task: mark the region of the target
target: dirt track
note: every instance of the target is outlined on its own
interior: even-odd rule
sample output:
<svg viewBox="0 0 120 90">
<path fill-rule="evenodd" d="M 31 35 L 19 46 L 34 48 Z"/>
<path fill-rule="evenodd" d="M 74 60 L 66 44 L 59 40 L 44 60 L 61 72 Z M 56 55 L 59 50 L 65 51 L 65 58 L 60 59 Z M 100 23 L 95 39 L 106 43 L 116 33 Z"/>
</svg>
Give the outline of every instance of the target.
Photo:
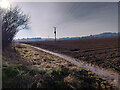
<svg viewBox="0 0 120 90">
<path fill-rule="evenodd" d="M 119 83 L 118 78 L 119 80 L 118 76 L 119 78 L 119 74 L 114 72 L 103 69 L 92 65 L 84 62 L 83 61 L 77 62 L 76 59 L 70 57 L 62 54 L 60 54 L 46 50 L 41 48 L 29 45 L 30 46 L 37 49 L 45 52 L 59 57 L 64 59 L 74 64 L 75 65 L 79 66 L 77 67 L 82 67 L 93 72 L 94 73 L 98 75 L 102 78 L 103 78 L 113 85 L 115 86 L 119 86 L 118 83 L 119 85 L 118 81 Z"/>
<path fill-rule="evenodd" d="M 28 44 L 42 48 L 48 50 L 58 53 L 60 53 L 71 57 L 77 59 L 78 62 L 85 61 L 83 62 L 91 63 L 98 66 L 106 69 L 110 69 L 114 71 L 118 71 L 116 72 L 120 73 L 120 53 L 119 55 L 118 51 L 120 48 L 118 45 L 118 37 L 111 37 L 107 38 L 102 38 L 86 39 L 82 39 L 66 40 L 59 40 L 55 42 L 53 41 L 40 41 L 30 42 L 26 42 L 26 44 Z"/>
</svg>

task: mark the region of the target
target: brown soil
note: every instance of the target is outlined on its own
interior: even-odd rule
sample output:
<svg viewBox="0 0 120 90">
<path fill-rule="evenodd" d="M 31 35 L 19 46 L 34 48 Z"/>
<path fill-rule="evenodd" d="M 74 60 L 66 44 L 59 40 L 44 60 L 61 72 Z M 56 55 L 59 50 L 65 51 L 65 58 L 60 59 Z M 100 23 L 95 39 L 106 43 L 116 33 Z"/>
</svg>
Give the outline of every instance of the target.
<svg viewBox="0 0 120 90">
<path fill-rule="evenodd" d="M 120 53 L 119 55 L 118 51 L 120 47 L 118 45 L 118 37 L 110 37 L 106 38 L 102 38 L 90 39 L 85 39 L 69 40 L 61 40 L 56 42 L 52 41 L 33 42 L 29 42 L 26 44 L 29 44 L 46 49 L 52 51 L 68 55 L 68 56 L 78 59 L 78 61 L 81 60 L 85 62 L 91 63 L 99 66 L 103 68 L 105 68 L 113 70 L 118 72 L 119 74 L 120 70 Z"/>
<path fill-rule="evenodd" d="M 66 88 L 77 89 L 75 90 L 82 88 L 93 88 L 97 90 L 98 89 L 107 89 L 114 88 L 106 81 L 100 78 L 91 72 L 86 70 L 83 68 L 79 68 L 67 61 L 55 56 L 49 54 L 38 50 L 25 45 L 20 44 L 16 44 L 11 47 L 13 48 L 7 48 L 7 49 L 3 51 L 3 88 L 9 88 L 13 87 L 18 88 Z"/>
</svg>

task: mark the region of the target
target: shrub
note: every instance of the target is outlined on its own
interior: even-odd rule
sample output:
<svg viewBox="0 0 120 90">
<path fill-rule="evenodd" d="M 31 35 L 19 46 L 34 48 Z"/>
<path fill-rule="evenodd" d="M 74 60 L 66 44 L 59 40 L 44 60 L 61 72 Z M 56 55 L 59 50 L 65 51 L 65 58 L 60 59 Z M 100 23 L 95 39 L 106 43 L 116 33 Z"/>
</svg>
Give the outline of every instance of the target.
<svg viewBox="0 0 120 90">
<path fill-rule="evenodd" d="M 11 42 L 12 42 L 14 37 L 19 30 L 23 29 L 27 29 L 28 27 L 28 23 L 29 17 L 27 15 L 23 14 L 23 13 L 19 7 L 14 7 L 7 10 L 7 11 L 0 8 L 0 16 L 2 16 L 2 43 L 3 49 L 8 46 L 9 46 Z"/>
</svg>

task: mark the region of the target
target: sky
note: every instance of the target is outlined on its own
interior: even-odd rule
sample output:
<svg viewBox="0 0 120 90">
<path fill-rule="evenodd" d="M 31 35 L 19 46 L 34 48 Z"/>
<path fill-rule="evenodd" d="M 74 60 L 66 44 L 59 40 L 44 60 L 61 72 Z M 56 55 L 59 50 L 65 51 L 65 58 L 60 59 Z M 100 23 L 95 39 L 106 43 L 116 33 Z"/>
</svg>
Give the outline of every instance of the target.
<svg viewBox="0 0 120 90">
<path fill-rule="evenodd" d="M 54 31 L 53 27 L 57 27 L 57 38 L 68 37 L 79 37 L 84 36 L 97 34 L 105 32 L 118 32 L 118 6 L 117 2 L 18 2 L 20 3 L 16 2 L 18 3 L 14 3 L 14 5 L 18 5 L 22 10 L 24 13 L 29 15 L 30 17 L 30 25 L 29 23 L 30 29 L 28 30 L 23 30 L 19 31 L 15 38 L 28 38 L 32 37 L 53 38 L 54 36 L 53 30 Z"/>
</svg>

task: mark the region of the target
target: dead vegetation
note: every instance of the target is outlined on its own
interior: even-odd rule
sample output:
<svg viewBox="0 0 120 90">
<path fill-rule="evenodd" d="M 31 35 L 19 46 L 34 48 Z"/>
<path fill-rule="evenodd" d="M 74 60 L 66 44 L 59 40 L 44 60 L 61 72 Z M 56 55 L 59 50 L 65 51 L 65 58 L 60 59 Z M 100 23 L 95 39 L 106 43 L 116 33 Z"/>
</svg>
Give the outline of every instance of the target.
<svg viewBox="0 0 120 90">
<path fill-rule="evenodd" d="M 77 89 L 84 88 L 101 89 L 110 89 L 114 88 L 106 81 L 100 78 L 91 72 L 86 70 L 83 68 L 79 68 L 72 64 L 62 59 L 44 52 L 37 50 L 28 46 L 27 46 L 20 44 L 15 44 L 11 46 L 13 47 L 11 48 L 7 48 L 7 49 L 3 51 L 3 88 L 65 88 L 69 89 L 69 88 L 77 90 Z"/>
<path fill-rule="evenodd" d="M 29 44 L 43 48 L 49 50 L 60 53 L 65 54 L 71 57 L 75 58 L 79 61 L 81 60 L 85 62 L 91 63 L 95 65 L 99 65 L 98 66 L 103 68 L 110 69 L 119 73 L 120 73 L 120 53 L 119 55 L 118 51 L 120 48 L 118 44 L 118 37 L 110 37 L 108 38 L 102 38 L 90 39 L 86 39 L 70 40 L 63 40 L 55 42 L 53 41 L 34 42 L 30 42 L 26 43 Z"/>
</svg>

